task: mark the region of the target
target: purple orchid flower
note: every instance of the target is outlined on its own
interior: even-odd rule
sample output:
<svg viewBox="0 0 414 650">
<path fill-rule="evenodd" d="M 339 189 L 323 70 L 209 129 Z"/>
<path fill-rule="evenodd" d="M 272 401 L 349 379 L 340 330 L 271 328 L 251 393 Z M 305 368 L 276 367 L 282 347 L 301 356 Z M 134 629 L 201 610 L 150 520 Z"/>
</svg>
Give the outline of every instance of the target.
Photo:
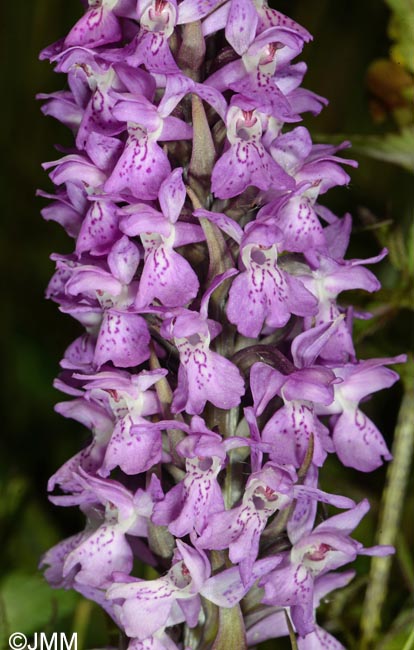
<svg viewBox="0 0 414 650">
<path fill-rule="evenodd" d="M 118 102 L 114 110 L 114 117 L 127 124 L 128 136 L 125 148 L 104 186 L 104 190 L 109 193 L 118 192 L 128 188 L 137 199 L 156 200 L 162 181 L 171 173 L 171 166 L 167 156 L 158 144 L 158 140 L 166 141 L 192 138 L 192 127 L 176 117 L 172 116 L 171 113 L 184 96 L 193 90 L 198 91 L 201 85 L 193 82 L 183 83 L 181 78 L 167 78 L 164 94 L 157 108 L 145 96 L 132 93 L 117 93 Z M 221 113 L 223 109 L 223 99 L 217 91 L 200 92 Z"/>
<path fill-rule="evenodd" d="M 119 0 L 88 0 L 89 8 L 81 19 L 76 23 L 67 36 L 64 42 L 66 48 L 79 45 L 84 46 L 95 47 L 115 42 L 121 39 L 122 33 L 120 23 L 113 10 L 119 4 Z M 126 0 L 120 0 L 122 4 Z"/>
<path fill-rule="evenodd" d="M 83 533 L 62 543 L 54 552 L 65 556 L 62 572 L 63 579 L 69 576 L 77 583 L 95 587 L 102 587 L 109 584 L 113 571 L 131 571 L 133 562 L 133 553 L 130 545 L 125 537 L 125 534 L 142 537 L 147 537 L 147 523 L 153 507 L 153 498 L 157 490 L 157 486 L 155 478 L 148 493 L 140 489 L 134 495 L 118 482 L 91 476 L 80 469 L 75 477 L 78 490 L 71 495 L 49 497 L 53 503 L 65 506 L 79 504 L 89 515 L 89 524 Z M 44 557 L 43 563 L 48 563 L 51 555 Z"/>
<path fill-rule="evenodd" d="M 205 237 L 200 226 L 177 221 L 185 201 L 186 191 L 182 178 L 182 169 L 178 168 L 167 177 L 160 186 L 158 197 L 162 212 L 141 204 L 129 206 L 127 215 L 121 220 L 120 229 L 130 236 L 140 235 L 145 251 L 145 260 L 135 303 L 136 308 L 146 307 L 156 298 L 166 307 L 182 307 L 196 297 L 199 286 L 197 276 L 186 259 L 174 251 L 175 247 L 202 241 Z M 176 277 L 182 278 L 182 284 L 177 288 Z"/>
<path fill-rule="evenodd" d="M 210 343 L 221 331 L 221 325 L 212 319 L 208 319 L 208 305 L 211 294 L 226 279 L 235 274 L 236 270 L 230 270 L 216 277 L 202 298 L 200 312 L 181 309 L 170 316 L 166 315 L 161 328 L 162 335 L 168 339 L 173 339 L 180 355 L 180 367 L 178 373 L 178 383 L 172 404 L 172 412 L 177 413 L 185 409 L 188 414 L 199 415 L 208 400 L 220 408 L 228 409 L 238 405 L 244 392 L 244 383 L 239 371 L 236 366 L 224 357 L 210 349 Z"/>
<path fill-rule="evenodd" d="M 87 325 L 97 338 L 94 356 L 94 364 L 99 367 L 108 360 L 121 367 L 137 366 L 149 357 L 149 332 L 145 321 L 140 315 L 126 311 L 133 302 L 134 292 L 134 283 L 130 284 L 138 264 L 139 254 L 137 247 L 125 235 L 112 249 L 108 257 L 108 270 L 97 265 L 83 265 L 68 258 L 57 257 L 58 270 L 48 288 L 47 295 L 61 303 L 61 310 L 70 313 Z M 77 299 L 80 294 L 82 299 Z"/>
<path fill-rule="evenodd" d="M 305 127 L 291 127 L 307 111 L 317 114 L 326 100 L 301 87 L 307 64 L 293 61 L 311 37 L 307 30 L 260 0 L 84 0 L 85 13 L 66 37 L 42 52 L 68 80 L 68 90 L 44 95 L 43 111 L 71 128 L 75 142 L 60 160 L 45 164 L 57 193 L 38 193 L 52 201 L 42 215 L 61 224 L 74 242 L 74 253 L 51 256 L 57 267 L 46 294 L 86 329 L 65 351 L 56 387 L 71 398 L 55 409 L 90 430 L 90 441 L 52 476 L 47 487 L 64 492 L 50 499 L 56 504 L 79 507 L 86 517 L 86 529 L 52 548 L 42 559 L 47 579 L 55 586 L 74 589 L 101 606 L 128 637 L 128 650 L 189 650 L 189 645 L 224 645 L 229 621 L 238 616 L 244 645 L 288 635 L 285 613 L 288 609 L 300 650 L 343 647 L 316 623 L 315 610 L 324 594 L 347 583 L 351 575 L 331 573 L 362 554 L 387 555 L 389 547 L 364 548 L 349 536 L 369 507 L 318 489 L 326 455 L 335 451 L 344 465 L 370 472 L 391 456 L 381 435 L 359 408 L 360 400 L 395 381 L 398 375 L 384 366 L 405 360 L 404 356 L 357 362 L 351 332 L 353 309 L 338 306 L 338 295 L 347 289 L 377 290 L 379 282 L 361 265 L 381 260 L 385 253 L 368 260 L 344 260 L 351 229 L 350 215 L 339 219 L 318 201 L 331 187 L 347 185 L 349 177 L 342 166 L 356 164 L 337 155 L 346 146 L 314 145 Z M 349 510 L 316 525 L 319 502 Z M 160 576 L 152 581 L 135 577 L 135 559 L 154 568 Z M 212 607 L 217 608 L 218 638 L 210 627 Z M 269 543 L 271 532 L 280 527 L 280 535 Z"/>
<path fill-rule="evenodd" d="M 261 436 L 262 441 L 267 444 L 270 458 L 276 462 L 300 467 L 305 457 L 309 445 L 311 434 L 313 437 L 314 451 L 312 461 L 318 466 L 322 466 L 328 451 L 334 450 L 327 428 L 319 422 L 313 403 L 332 404 L 334 397 L 334 387 L 335 375 L 330 369 L 323 367 L 304 368 L 291 373 L 287 376 L 263 363 L 255 363 L 251 369 L 250 381 L 254 402 L 255 414 L 261 415 L 269 402 L 277 393 L 283 400 L 284 405 L 273 414 L 263 429 Z"/>
<path fill-rule="evenodd" d="M 343 291 L 359 288 L 369 292 L 377 291 L 381 285 L 374 274 L 362 266 L 363 264 L 378 263 L 388 254 L 385 248 L 379 255 L 365 260 L 336 260 L 321 254 L 316 254 L 315 259 L 317 267 L 309 273 L 304 273 L 299 276 L 305 286 L 318 300 L 318 312 L 315 319 L 317 325 L 334 322 L 341 313 L 336 301 L 337 296 Z M 324 347 L 320 353 L 321 358 L 333 363 L 338 362 L 346 362 L 349 358 L 354 359 L 355 353 L 350 328 L 347 322 L 343 321 L 338 329 L 335 339 L 327 339 Z M 306 317 L 305 322 L 305 328 L 313 327 L 315 323 Z"/>
<path fill-rule="evenodd" d="M 249 185 L 253 185 L 263 190 L 268 190 L 271 186 L 283 190 L 294 188 L 294 180 L 274 161 L 261 142 L 263 123 L 259 112 L 255 110 L 255 103 L 240 96 L 236 96 L 232 100 L 226 117 L 227 137 L 231 147 L 222 155 L 216 163 L 212 173 L 212 191 L 218 198 L 227 198 L 235 196 L 243 192 Z"/>
<path fill-rule="evenodd" d="M 245 270 L 233 281 L 229 294 L 227 313 L 230 322 L 236 325 L 239 332 L 246 336 L 257 337 L 265 324 L 267 328 L 281 328 L 289 321 L 291 314 L 309 317 L 316 312 L 316 304 L 312 296 L 299 280 L 278 265 L 278 252 L 284 248 L 282 233 L 276 228 L 261 223 L 253 223 L 246 226 L 244 235 L 240 243 L 241 262 Z"/>
<path fill-rule="evenodd" d="M 122 62 L 111 64 L 104 59 L 96 55 L 92 50 L 81 47 L 75 47 L 67 50 L 57 58 L 56 71 L 68 73 L 68 81 L 72 92 L 73 112 L 78 108 L 81 117 L 77 130 L 76 144 L 79 149 L 85 149 L 90 133 L 95 133 L 108 136 L 117 135 L 125 130 L 125 124 L 114 116 L 113 110 L 118 100 L 116 93 L 127 92 L 145 96 L 149 101 L 153 99 L 155 88 L 155 82 L 149 74 L 142 70 L 133 68 Z M 49 96 L 39 97 L 49 100 L 44 109 L 47 114 L 52 114 L 59 119 L 61 113 L 67 114 L 68 95 L 56 93 Z"/>
<path fill-rule="evenodd" d="M 74 477 L 80 468 L 89 474 L 94 475 L 101 467 L 105 457 L 106 450 L 114 428 L 113 420 L 103 407 L 96 404 L 90 403 L 83 398 L 77 398 L 73 400 L 58 403 L 55 407 L 56 412 L 65 417 L 73 419 L 90 429 L 93 437 L 91 442 L 83 449 L 63 464 L 50 478 L 48 482 L 48 490 L 52 492 L 57 484 L 66 491 L 72 491 L 77 483 Z M 65 390 L 61 381 L 57 386 L 61 390 Z"/>
<path fill-rule="evenodd" d="M 291 314 L 302 315 L 310 315 L 316 313 L 317 306 L 310 292 L 305 289 L 301 282 L 277 264 L 278 249 L 283 250 L 283 238 L 279 229 L 266 224 L 252 223 L 247 225 L 244 233 L 240 226 L 225 215 L 201 209 L 194 211 L 195 216 L 206 218 L 239 244 L 242 271 L 231 285 L 227 307 L 227 316 L 241 334 L 251 337 L 257 337 L 265 324 L 267 329 L 282 327 L 289 321 Z"/>
<path fill-rule="evenodd" d="M 300 635 L 304 637 L 314 631 L 313 605 L 314 593 L 314 582 L 317 576 L 321 576 L 354 560 L 357 555 L 371 555 L 384 556 L 394 552 L 393 547 L 381 546 L 365 548 L 349 536 L 369 509 L 368 500 L 363 500 L 361 503 L 346 512 L 334 516 L 320 524 L 311 532 L 295 542 L 290 552 L 284 552 L 284 559 L 277 569 L 262 580 L 260 584 L 265 588 L 265 596 L 262 602 L 270 605 L 289 606 L 293 623 Z"/>
<path fill-rule="evenodd" d="M 194 627 L 197 623 L 201 605 L 199 593 L 201 588 L 210 574 L 210 566 L 206 555 L 177 539 L 177 549 L 172 567 L 166 575 L 158 579 L 150 581 L 144 581 L 128 580 L 128 576 L 117 575 L 117 581 L 110 586 L 107 592 L 107 599 L 123 600 L 123 605 L 115 605 L 115 609 L 119 611 L 119 617 L 127 635 L 142 641 L 168 626 L 174 625 L 185 620 L 190 627 Z"/>
<path fill-rule="evenodd" d="M 176 0 L 137 0 L 137 11 L 141 28 L 136 37 L 126 49 L 124 54 L 129 64 L 134 67 L 144 65 L 148 71 L 157 74 L 178 74 L 180 71 L 171 52 L 168 41 L 174 30 L 177 17 L 177 5 Z"/>
<path fill-rule="evenodd" d="M 105 371 L 91 375 L 73 375 L 84 383 L 85 397 L 88 402 L 100 404 L 110 412 L 114 421 L 113 431 L 106 447 L 104 456 L 97 472 L 102 476 L 107 476 L 114 467 L 119 466 L 126 474 L 135 475 L 145 471 L 161 460 L 162 454 L 161 437 L 153 432 L 149 423 L 144 418 L 159 412 L 160 406 L 155 392 L 149 389 L 168 373 L 164 370 L 158 371 L 144 371 L 136 375 L 118 371 Z M 143 425 L 139 431 L 137 425 Z"/>
<path fill-rule="evenodd" d="M 224 28 L 227 40 L 239 55 L 243 55 L 253 41 L 256 35 L 271 27 L 279 27 L 288 28 L 292 31 L 302 36 L 303 40 L 307 41 L 312 38 L 308 32 L 294 21 L 274 9 L 270 9 L 267 3 L 262 0 L 232 0 L 222 3 L 218 0 L 208 0 L 192 2 L 191 0 L 183 0 L 178 9 L 178 24 L 187 23 L 207 17 L 203 24 L 203 32 L 205 36 Z"/>
<path fill-rule="evenodd" d="M 176 537 L 183 537 L 189 533 L 195 532 L 201 534 L 211 516 L 224 510 L 224 502 L 220 486 L 217 480 L 217 476 L 227 461 L 227 452 L 235 447 L 248 445 L 248 441 L 239 437 L 223 440 L 220 435 L 212 432 L 207 428 L 203 419 L 195 415 L 191 421 L 191 426 L 176 421 L 156 423 L 155 427 L 170 428 L 177 428 L 186 431 L 189 435 L 176 446 L 176 452 L 186 460 L 185 468 L 186 472 L 185 478 L 174 486 L 156 506 L 151 520 L 158 525 L 167 525 L 171 533 Z"/>
<path fill-rule="evenodd" d="M 127 189 L 137 198 L 148 200 L 156 198 L 161 183 L 171 171 L 167 156 L 156 142 L 161 133 L 159 128 L 153 131 L 148 131 L 137 123 L 131 123 L 128 127 L 128 139 L 123 153 L 105 184 L 105 191 L 109 193 L 117 192 Z M 141 169 L 145 172 L 145 176 L 140 174 Z"/>
<path fill-rule="evenodd" d="M 348 508 L 355 505 L 353 501 L 344 497 L 329 495 L 317 489 L 300 485 L 295 485 L 297 478 L 293 467 L 288 465 L 280 466 L 268 462 L 259 472 L 252 473 L 247 482 L 241 505 L 233 509 L 212 514 L 205 529 L 200 537 L 196 542 L 197 548 L 212 549 L 229 549 L 229 557 L 232 562 L 239 565 L 241 577 L 244 585 L 249 582 L 254 563 L 258 555 L 260 538 L 269 518 L 277 511 L 283 510 L 291 504 L 295 498 L 305 495 L 344 508 Z"/>
<path fill-rule="evenodd" d="M 392 457 L 381 434 L 373 423 L 359 408 L 359 402 L 368 395 L 384 388 L 392 386 L 398 379 L 398 374 L 384 366 L 390 364 L 403 363 L 407 360 L 405 354 L 393 358 L 373 359 L 352 364 L 346 364 L 338 368 L 332 368 L 335 375 L 342 381 L 334 385 L 335 397 L 331 404 L 327 405 L 317 404 L 316 409 L 319 414 L 334 414 L 332 440 L 337 454 L 343 464 L 357 469 L 364 472 L 372 471 L 381 465 L 384 459 L 389 461 Z"/>
<path fill-rule="evenodd" d="M 248 585 L 242 585 L 237 567 L 225 570 L 210 577 L 211 568 L 205 553 L 191 547 L 180 540 L 177 540 L 177 548 L 171 569 L 164 577 L 150 581 L 138 581 L 121 574 L 115 576 L 117 580 L 107 591 L 107 598 L 114 601 L 124 600 L 120 605 L 115 604 L 114 608 L 128 636 L 141 640 L 152 638 L 169 627 L 185 620 L 191 628 L 197 624 L 201 606 L 200 595 L 221 607 L 230 608 L 239 602 L 255 582 L 280 562 L 279 558 L 275 557 L 260 560 L 255 565 Z"/>
<path fill-rule="evenodd" d="M 248 646 L 255 645 L 270 639 L 289 636 L 289 631 L 286 621 L 285 610 L 282 608 L 267 606 L 268 613 L 264 615 L 263 612 L 249 615 L 246 620 Z M 314 608 L 316 609 L 321 601 L 332 591 L 344 587 L 355 577 L 355 571 L 347 571 L 340 573 L 328 573 L 321 576 L 315 580 L 314 598 Z M 298 637 L 298 648 L 301 650 L 319 650 L 323 649 L 336 650 L 344 650 L 344 646 L 338 642 L 335 638 L 316 624 L 314 631 L 304 637 Z"/>
<path fill-rule="evenodd" d="M 242 58 L 226 65 L 208 78 L 208 84 L 219 90 L 229 88 L 253 100 L 257 101 L 258 105 L 267 105 L 271 107 L 275 116 L 284 121 L 291 121 L 296 119 L 288 100 L 286 94 L 296 89 L 300 84 L 307 67 L 303 64 L 289 65 L 291 60 L 299 54 L 303 46 L 303 41 L 300 36 L 290 30 L 282 28 L 270 28 L 256 38 Z"/>
<path fill-rule="evenodd" d="M 297 127 L 288 133 L 279 135 L 274 139 L 270 149 L 273 159 L 296 181 L 296 189 L 288 194 L 275 191 L 277 198 L 267 203 L 259 212 L 257 216 L 258 221 L 269 222 L 280 228 L 283 234 L 286 250 L 305 253 L 313 249 L 326 249 L 325 233 L 318 218 L 319 208 L 315 203 L 319 195 L 334 186 L 348 184 L 349 177 L 338 163 L 356 166 L 354 161 L 341 158 L 331 155 L 348 144 L 346 143 L 336 148 L 314 146 L 308 132 L 304 127 Z"/>
</svg>

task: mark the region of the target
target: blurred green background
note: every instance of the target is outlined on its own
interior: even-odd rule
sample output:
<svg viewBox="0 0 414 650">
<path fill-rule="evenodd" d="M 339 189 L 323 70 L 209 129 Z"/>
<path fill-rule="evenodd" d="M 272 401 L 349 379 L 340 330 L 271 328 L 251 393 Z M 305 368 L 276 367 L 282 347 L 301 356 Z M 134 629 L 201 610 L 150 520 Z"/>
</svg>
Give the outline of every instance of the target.
<svg viewBox="0 0 414 650">
<path fill-rule="evenodd" d="M 37 572 L 39 558 L 51 545 L 83 527 L 75 509 L 60 509 L 49 504 L 46 494 L 46 479 L 87 440 L 87 431 L 53 413 L 53 404 L 61 398 L 51 385 L 64 349 L 81 329 L 42 297 L 54 267 L 48 258 L 52 252 L 71 253 L 71 242 L 56 224 L 42 222 L 39 212 L 45 201 L 35 198 L 36 188 L 53 189 L 39 163 L 58 157 L 54 144 L 70 145 L 70 134 L 52 119 L 43 117 L 34 94 L 63 88 L 64 76 L 54 74 L 48 63 L 38 61 L 39 50 L 65 34 L 81 13 L 79 0 L 20 0 L 2 3 L 2 124 L 1 133 L 4 170 L 0 177 L 3 214 L 1 243 L 2 295 L 1 341 L 3 345 L 2 428 L 0 451 L 0 647 L 7 647 L 8 635 L 17 630 L 29 635 L 37 631 L 78 631 L 78 650 L 117 643 L 116 634 L 100 610 L 71 592 L 52 592 Z M 413 33 L 414 7 L 410 0 L 346 0 L 283 0 L 272 5 L 304 24 L 315 37 L 303 56 L 310 66 L 305 85 L 331 101 L 321 116 L 305 121 L 314 134 L 326 142 L 353 135 L 358 148 L 350 153 L 361 162 L 349 187 L 331 191 L 324 202 L 339 214 L 349 211 L 355 216 L 351 256 L 369 257 L 387 244 L 392 255 L 376 267 L 385 288 L 375 297 L 354 296 L 361 306 L 375 313 L 374 319 L 356 324 L 359 357 L 388 356 L 412 349 L 413 205 L 414 140 L 412 106 L 412 59 L 404 32 Z M 413 627 L 414 562 L 413 557 L 413 481 L 397 487 L 397 497 L 405 503 L 397 543 L 397 558 L 393 561 L 380 630 L 370 645 L 359 630 L 370 563 L 364 558 L 357 565 L 359 576 L 350 588 L 324 607 L 320 619 L 351 649 L 370 647 L 386 650 L 409 650 L 408 639 Z M 357 498 L 370 497 L 372 511 L 357 533 L 365 544 L 374 544 L 386 469 L 367 475 L 344 469 L 332 460 L 325 471 L 324 486 Z M 409 365 L 403 370 L 405 382 L 375 397 L 366 408 L 391 446 L 404 389 L 411 390 Z M 267 643 L 267 649 L 290 648 L 289 640 Z M 413 418 L 406 428 L 406 437 L 412 435 Z"/>
</svg>

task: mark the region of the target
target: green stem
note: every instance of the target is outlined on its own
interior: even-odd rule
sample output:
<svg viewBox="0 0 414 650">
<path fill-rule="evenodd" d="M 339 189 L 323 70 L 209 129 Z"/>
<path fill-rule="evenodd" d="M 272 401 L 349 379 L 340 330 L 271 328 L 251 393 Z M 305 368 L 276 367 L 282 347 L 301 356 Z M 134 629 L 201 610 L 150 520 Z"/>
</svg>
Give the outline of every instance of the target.
<svg viewBox="0 0 414 650">
<path fill-rule="evenodd" d="M 285 617 L 286 621 L 289 632 L 289 636 L 292 650 L 298 650 L 298 647 L 295 632 L 291 621 L 289 616 L 286 609 L 285 611 L 284 609 Z"/>
<path fill-rule="evenodd" d="M 409 637 L 402 650 L 412 650 L 414 647 L 414 627 Z"/>
<path fill-rule="evenodd" d="M 75 610 L 73 622 L 73 630 L 77 635 L 77 646 L 78 650 L 83 650 L 85 646 L 87 632 L 89 625 L 93 607 L 93 601 L 85 600 L 80 601 Z"/>
<path fill-rule="evenodd" d="M 405 391 L 399 413 L 392 452 L 394 459 L 387 472 L 387 484 L 383 494 L 382 509 L 378 529 L 378 544 L 394 545 L 397 538 L 406 489 L 409 478 L 409 473 L 414 446 L 414 402 L 413 398 L 414 380 L 414 361 L 410 359 L 406 366 L 405 381 Z M 365 598 L 361 621 L 362 636 L 361 649 L 366 650 L 377 637 L 381 622 L 381 610 L 387 594 L 387 586 L 392 563 L 392 556 L 385 557 L 374 557 L 371 566 L 370 578 Z"/>
<path fill-rule="evenodd" d="M 414 559 L 411 553 L 411 549 L 402 531 L 400 530 L 397 535 L 396 545 L 397 555 L 397 560 L 399 563 L 401 571 L 404 577 L 407 588 L 414 596 Z"/>
</svg>

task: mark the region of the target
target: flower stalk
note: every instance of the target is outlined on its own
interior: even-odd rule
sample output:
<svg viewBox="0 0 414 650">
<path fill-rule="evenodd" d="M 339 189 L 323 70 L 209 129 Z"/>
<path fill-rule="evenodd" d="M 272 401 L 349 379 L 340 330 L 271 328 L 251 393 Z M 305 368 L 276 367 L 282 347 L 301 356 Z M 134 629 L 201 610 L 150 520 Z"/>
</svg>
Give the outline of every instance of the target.
<svg viewBox="0 0 414 650">
<path fill-rule="evenodd" d="M 56 189 L 42 215 L 61 224 L 73 241 L 73 254 L 51 256 L 57 267 L 46 294 L 83 326 L 83 332 L 65 351 L 56 387 L 70 398 L 56 405 L 56 410 L 90 430 L 89 444 L 57 470 L 48 483 L 53 504 L 79 507 L 86 518 L 85 529 L 49 550 L 41 561 L 51 585 L 74 589 L 103 607 L 123 633 L 128 650 L 242 650 L 271 638 L 288 637 L 299 650 L 343 646 L 317 623 L 316 612 L 321 598 L 352 580 L 353 571 L 337 572 L 360 555 L 386 556 L 394 551 L 389 545 L 366 548 L 350 535 L 370 508 L 366 499 L 357 505 L 347 496 L 326 493 L 318 485 L 328 454 L 335 454 L 344 465 L 368 473 L 392 457 L 381 434 L 359 405 L 368 395 L 392 385 L 399 376 L 387 366 L 405 361 L 405 356 L 358 361 L 352 339 L 353 307 L 344 307 L 338 296 L 351 288 L 375 292 L 380 283 L 366 265 L 380 261 L 387 251 L 367 260 L 345 258 L 352 226 L 350 214 L 338 218 L 318 201 L 331 187 L 347 185 L 353 161 L 337 155 L 348 146 L 314 145 L 307 129 L 299 124 L 303 113 L 317 114 L 327 101 L 302 87 L 306 64 L 293 62 L 311 37 L 307 30 L 260 0 L 194 1 L 156 0 L 89 0 L 82 17 L 65 37 L 42 52 L 67 78 L 68 90 L 41 96 L 44 111 L 72 129 L 75 145 L 61 159 L 45 164 Z M 137 561 L 154 569 L 159 577 L 150 580 L 136 572 Z M 321 520 L 321 504 L 332 506 L 334 514 Z"/>
</svg>

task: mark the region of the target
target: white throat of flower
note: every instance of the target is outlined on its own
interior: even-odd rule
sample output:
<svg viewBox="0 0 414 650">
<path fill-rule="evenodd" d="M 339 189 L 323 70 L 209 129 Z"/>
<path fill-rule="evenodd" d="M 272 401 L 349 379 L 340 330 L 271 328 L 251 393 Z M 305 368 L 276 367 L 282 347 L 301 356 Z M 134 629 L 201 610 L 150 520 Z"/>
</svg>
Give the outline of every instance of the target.
<svg viewBox="0 0 414 650">
<path fill-rule="evenodd" d="M 140 26 L 148 32 L 161 33 L 167 38 L 173 33 L 177 17 L 177 13 L 175 7 L 167 0 L 153 0 L 149 6 L 144 10 L 140 18 Z"/>
</svg>

